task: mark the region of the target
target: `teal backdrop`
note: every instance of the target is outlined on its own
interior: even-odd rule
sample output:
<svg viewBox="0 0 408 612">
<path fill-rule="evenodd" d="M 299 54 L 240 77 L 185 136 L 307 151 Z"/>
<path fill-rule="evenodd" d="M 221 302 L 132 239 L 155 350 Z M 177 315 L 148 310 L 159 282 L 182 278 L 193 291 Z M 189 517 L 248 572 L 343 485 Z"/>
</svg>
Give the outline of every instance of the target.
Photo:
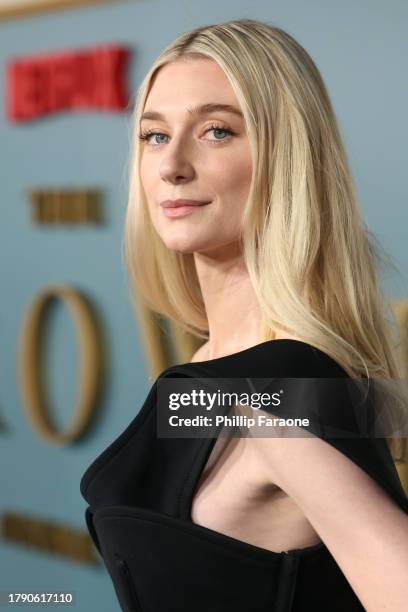
<svg viewBox="0 0 408 612">
<path fill-rule="evenodd" d="M 408 298 L 407 205 L 407 110 L 408 4 L 402 0 L 329 1 L 325 0 L 207 0 L 145 0 L 84 7 L 0 22 L 0 208 L 0 277 L 2 289 L 0 307 L 0 467 L 1 479 L 0 512 L 15 511 L 85 529 L 84 510 L 86 505 L 79 492 L 80 477 L 92 460 L 118 435 L 137 414 L 150 386 L 140 331 L 131 309 L 122 251 L 122 234 L 126 200 L 130 114 L 92 112 L 62 113 L 19 125 L 8 122 L 5 115 L 5 63 L 13 56 L 87 47 L 107 42 L 129 45 L 133 51 L 128 75 L 133 92 L 159 52 L 180 33 L 198 26 L 243 17 L 265 20 L 288 31 L 308 50 L 320 69 L 329 90 L 345 140 L 366 222 L 400 270 L 388 271 L 381 276 L 386 292 L 396 298 Z M 25 311 L 38 292 L 49 283 L 67 283 L 87 292 L 98 310 L 108 348 L 108 371 L 103 398 L 98 406 L 99 416 L 88 436 L 79 443 L 59 448 L 36 436 L 25 417 L 18 381 L 18 340 Z M 112 612 L 120 608 L 104 565 L 96 568 L 2 540 L 0 551 L 0 591 L 72 591 L 78 612 Z M 74 228 L 32 225 L 25 189 L 37 187 L 94 187 L 102 189 L 105 225 Z M 69 423 L 76 397 L 78 377 L 75 328 L 65 306 L 52 309 L 47 344 L 48 394 L 56 421 L 62 428 Z"/>
</svg>

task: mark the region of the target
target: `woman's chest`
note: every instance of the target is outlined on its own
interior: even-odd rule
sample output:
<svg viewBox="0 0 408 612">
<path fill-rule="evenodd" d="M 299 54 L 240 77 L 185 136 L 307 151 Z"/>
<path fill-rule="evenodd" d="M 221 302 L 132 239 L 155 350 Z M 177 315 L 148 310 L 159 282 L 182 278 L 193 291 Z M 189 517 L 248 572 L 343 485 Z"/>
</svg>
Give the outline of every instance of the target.
<svg viewBox="0 0 408 612">
<path fill-rule="evenodd" d="M 218 438 L 197 485 L 193 497 L 191 511 L 192 522 L 251 544 L 277 552 L 314 545 L 321 540 L 300 509 L 286 493 L 269 482 L 263 466 L 259 464 L 259 459 L 253 451 L 252 440 L 244 438 Z"/>
</svg>

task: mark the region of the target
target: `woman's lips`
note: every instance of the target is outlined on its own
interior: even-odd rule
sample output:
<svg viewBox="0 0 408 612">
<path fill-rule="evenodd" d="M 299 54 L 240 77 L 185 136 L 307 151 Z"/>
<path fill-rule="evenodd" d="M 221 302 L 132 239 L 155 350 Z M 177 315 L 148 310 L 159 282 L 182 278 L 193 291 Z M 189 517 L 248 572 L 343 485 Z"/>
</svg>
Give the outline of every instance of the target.
<svg viewBox="0 0 408 612">
<path fill-rule="evenodd" d="M 193 205 L 203 205 L 209 203 L 209 201 L 202 201 L 191 199 L 187 199 L 179 198 L 175 200 L 166 200 L 161 202 L 160 205 L 165 208 L 170 207 L 186 206 Z"/>
<path fill-rule="evenodd" d="M 205 206 L 209 204 L 203 203 L 204 204 L 186 205 L 181 205 L 170 207 L 163 207 L 163 212 L 165 216 L 174 218 L 175 217 L 179 217 L 187 215 L 199 210 Z"/>
</svg>

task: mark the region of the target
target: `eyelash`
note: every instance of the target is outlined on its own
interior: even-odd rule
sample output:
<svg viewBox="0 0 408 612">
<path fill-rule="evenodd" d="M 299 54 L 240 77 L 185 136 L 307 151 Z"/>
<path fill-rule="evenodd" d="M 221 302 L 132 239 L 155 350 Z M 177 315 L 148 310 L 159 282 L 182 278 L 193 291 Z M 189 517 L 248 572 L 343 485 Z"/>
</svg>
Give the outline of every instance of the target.
<svg viewBox="0 0 408 612">
<path fill-rule="evenodd" d="M 152 135 L 162 135 L 167 136 L 161 132 L 150 130 L 142 131 L 138 136 L 139 141 L 145 141 L 149 144 L 148 138 Z M 226 133 L 230 136 L 235 135 L 235 132 L 229 129 L 222 127 L 218 125 L 211 125 L 204 133 L 214 130 L 218 130 Z M 208 141 L 214 144 L 218 144 L 218 142 L 223 143 L 230 138 L 225 138 L 220 140 Z M 161 143 L 153 145 L 155 147 L 166 143 Z"/>
</svg>

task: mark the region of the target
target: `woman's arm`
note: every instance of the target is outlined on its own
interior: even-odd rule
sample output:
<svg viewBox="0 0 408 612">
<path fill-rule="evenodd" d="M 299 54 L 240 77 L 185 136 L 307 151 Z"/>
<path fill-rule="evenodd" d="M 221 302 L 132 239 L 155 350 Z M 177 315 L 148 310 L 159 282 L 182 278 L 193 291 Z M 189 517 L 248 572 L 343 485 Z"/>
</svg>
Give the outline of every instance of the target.
<svg viewBox="0 0 408 612">
<path fill-rule="evenodd" d="M 408 612 L 408 515 L 402 511 L 377 483 L 347 457 L 323 440 L 315 437 L 281 438 L 253 438 L 254 448 L 271 481 L 286 492 L 300 507 L 335 559 L 359 599 L 368 612 Z"/>
</svg>

